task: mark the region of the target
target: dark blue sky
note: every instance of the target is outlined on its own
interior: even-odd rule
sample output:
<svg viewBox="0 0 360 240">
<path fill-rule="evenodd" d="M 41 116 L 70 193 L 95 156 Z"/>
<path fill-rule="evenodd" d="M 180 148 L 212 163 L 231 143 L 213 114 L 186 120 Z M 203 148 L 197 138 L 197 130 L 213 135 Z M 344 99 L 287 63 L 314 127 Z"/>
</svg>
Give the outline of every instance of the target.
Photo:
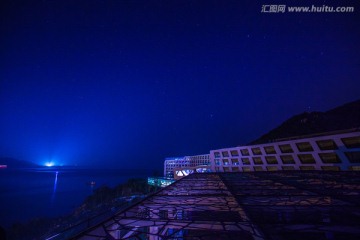
<svg viewBox="0 0 360 240">
<path fill-rule="evenodd" d="M 310 107 L 311 111 L 322 111 L 360 98 L 360 7 L 358 1 L 288 1 L 283 3 L 288 5 L 305 6 L 324 3 L 333 6 L 355 6 L 355 13 L 261 13 L 262 1 L 99 1 L 10 1 L 2 4 L 0 42 L 1 46 L 0 111 L 0 156 L 17 158 L 42 163 L 53 160 L 60 164 L 72 164 L 126 168 L 161 168 L 165 157 L 208 153 L 210 149 L 234 146 L 252 141 L 293 115 L 306 111 Z M 279 1 L 266 1 L 267 4 L 278 4 Z"/>
</svg>

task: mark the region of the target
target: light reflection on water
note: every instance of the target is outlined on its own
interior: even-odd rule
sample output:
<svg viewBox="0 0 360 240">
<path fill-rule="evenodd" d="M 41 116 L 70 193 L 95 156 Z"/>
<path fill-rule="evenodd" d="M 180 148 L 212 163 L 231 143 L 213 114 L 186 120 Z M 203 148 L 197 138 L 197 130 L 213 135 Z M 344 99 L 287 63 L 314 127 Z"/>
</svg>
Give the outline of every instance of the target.
<svg viewBox="0 0 360 240">
<path fill-rule="evenodd" d="M 51 203 L 53 205 L 55 197 L 57 185 L 58 177 L 58 173 L 60 172 L 56 171 L 55 176 L 54 186 L 53 191 Z"/>
<path fill-rule="evenodd" d="M 129 178 L 138 177 L 148 177 L 147 171 L 112 170 L 80 169 L 47 169 L 24 169 L 0 171 L 0 225 L 6 226 L 19 221 L 23 222 L 31 218 L 38 216 L 43 216 L 52 217 L 70 214 L 75 208 L 79 207 L 86 197 L 92 194 L 93 188 L 97 188 L 104 185 L 112 187 L 124 182 Z M 88 184 L 95 181 L 96 186 Z"/>
</svg>

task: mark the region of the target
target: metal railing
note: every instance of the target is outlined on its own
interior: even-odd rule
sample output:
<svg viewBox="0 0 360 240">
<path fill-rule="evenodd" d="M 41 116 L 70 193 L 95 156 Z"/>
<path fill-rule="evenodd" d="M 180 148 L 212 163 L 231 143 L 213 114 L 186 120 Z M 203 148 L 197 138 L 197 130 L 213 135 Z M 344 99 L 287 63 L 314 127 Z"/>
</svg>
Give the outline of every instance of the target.
<svg viewBox="0 0 360 240">
<path fill-rule="evenodd" d="M 69 239 L 73 237 L 91 227 L 100 223 L 125 209 L 134 204 L 141 201 L 144 197 L 141 197 L 141 198 L 134 201 L 124 203 L 119 207 L 115 209 L 113 208 L 100 213 L 94 216 L 89 217 L 62 230 L 54 234 L 54 232 L 45 235 L 40 238 L 40 239 L 49 240 L 54 240 Z"/>
</svg>

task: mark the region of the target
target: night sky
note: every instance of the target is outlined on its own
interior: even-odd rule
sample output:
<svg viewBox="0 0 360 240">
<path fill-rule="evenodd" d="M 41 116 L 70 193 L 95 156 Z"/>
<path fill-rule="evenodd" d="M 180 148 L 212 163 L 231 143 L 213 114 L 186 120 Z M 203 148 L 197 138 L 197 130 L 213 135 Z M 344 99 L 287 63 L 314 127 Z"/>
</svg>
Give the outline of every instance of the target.
<svg viewBox="0 0 360 240">
<path fill-rule="evenodd" d="M 164 157 L 203 154 L 212 149 L 246 144 L 275 127 L 291 116 L 306 111 L 323 111 L 360 98 L 360 1 L 308 1 L 304 0 L 281 2 L 288 5 L 303 6 L 314 4 L 337 6 L 355 6 L 355 13 L 261 13 L 262 1 L 174 1 L 126 1 L 120 0 L 44 1 L 9 1 L 1 5 L 0 42 L 1 46 L 0 83 L 0 156 L 32 161 L 41 164 L 48 161 L 64 164 L 125 168 L 162 168 Z M 264 2 L 269 5 L 282 3 L 274 0 Z"/>
</svg>

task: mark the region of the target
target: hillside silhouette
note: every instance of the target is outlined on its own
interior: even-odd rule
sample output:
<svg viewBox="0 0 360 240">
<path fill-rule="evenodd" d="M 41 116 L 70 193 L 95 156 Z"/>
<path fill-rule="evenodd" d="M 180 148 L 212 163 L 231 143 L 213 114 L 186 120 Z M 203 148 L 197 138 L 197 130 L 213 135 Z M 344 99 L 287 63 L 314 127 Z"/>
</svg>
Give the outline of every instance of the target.
<svg viewBox="0 0 360 240">
<path fill-rule="evenodd" d="M 356 128 L 360 128 L 360 100 L 356 100 L 358 101 L 351 102 L 327 111 L 325 112 L 305 112 L 294 116 L 290 118 L 277 127 L 262 136 L 249 144 L 260 144 L 279 140 L 279 139 L 305 135 L 336 131 L 349 129 Z"/>
<path fill-rule="evenodd" d="M 14 158 L 4 157 L 0 157 L 0 165 L 7 165 L 8 168 L 35 168 L 40 167 L 40 166 L 34 163 L 27 161 L 19 160 Z"/>
</svg>

